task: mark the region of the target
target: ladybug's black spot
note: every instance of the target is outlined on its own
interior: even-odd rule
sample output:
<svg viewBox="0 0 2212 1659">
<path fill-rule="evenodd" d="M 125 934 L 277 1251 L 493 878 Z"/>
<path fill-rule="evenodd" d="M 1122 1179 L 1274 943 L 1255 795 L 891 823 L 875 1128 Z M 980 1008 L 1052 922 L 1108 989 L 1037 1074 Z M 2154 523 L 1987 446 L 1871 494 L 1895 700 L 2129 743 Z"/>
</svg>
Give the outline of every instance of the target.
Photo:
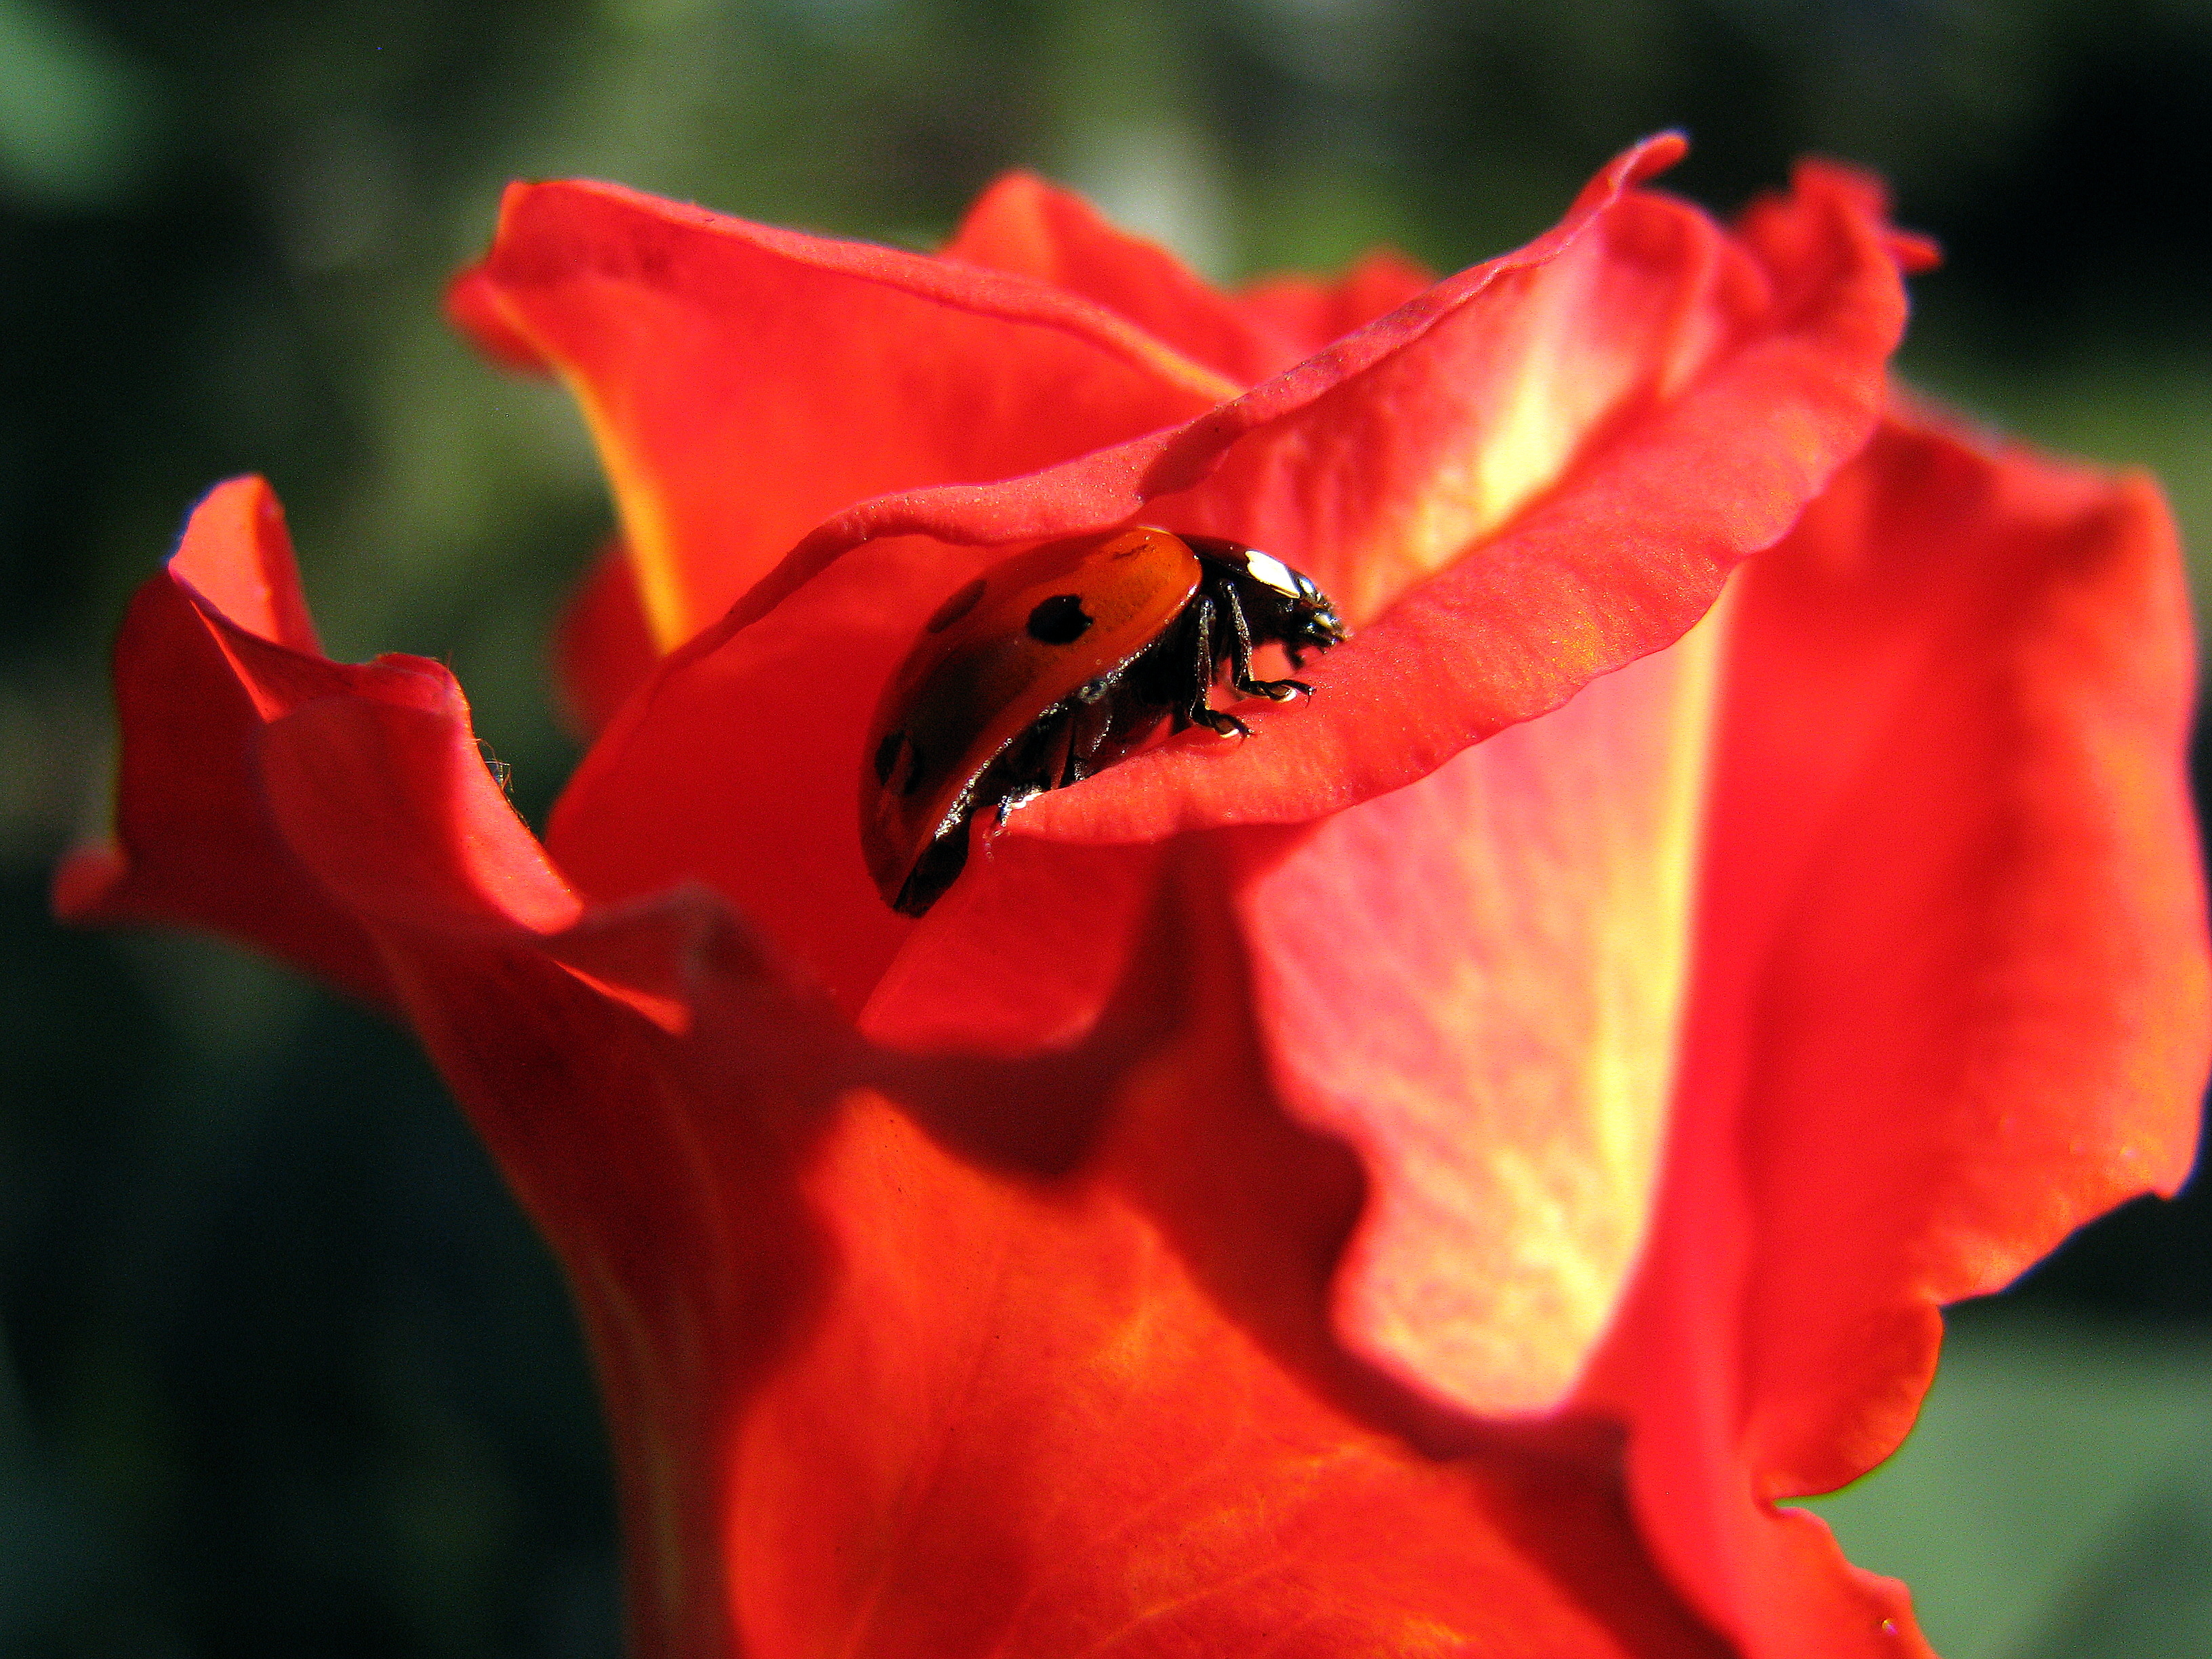
<svg viewBox="0 0 2212 1659">
<path fill-rule="evenodd" d="M 904 774 L 898 786 L 902 797 L 911 797 L 921 790 L 926 780 L 924 754 L 909 737 L 906 741 L 904 750 L 907 758 Z"/>
<path fill-rule="evenodd" d="M 1039 603 L 1032 611 L 1025 625 L 1030 636 L 1042 644 L 1061 646 L 1075 642 L 1091 626 L 1093 619 L 1083 612 L 1081 597 L 1073 593 L 1054 595 Z"/>
<path fill-rule="evenodd" d="M 905 732 L 895 731 L 884 735 L 873 757 L 873 771 L 879 786 L 890 788 L 899 772 L 902 754 L 908 757 L 904 775 L 898 787 L 901 795 L 912 795 L 921 785 L 922 772 L 921 755 Z"/>
<path fill-rule="evenodd" d="M 892 772 L 896 763 L 900 747 L 905 740 L 905 733 L 895 731 L 885 734 L 874 755 L 872 765 L 875 777 L 879 786 L 888 787 Z"/>
<path fill-rule="evenodd" d="M 970 611 L 982 595 L 987 585 L 985 578 L 978 576 L 957 590 L 943 601 L 925 624 L 925 631 L 932 635 L 942 633 Z"/>
</svg>

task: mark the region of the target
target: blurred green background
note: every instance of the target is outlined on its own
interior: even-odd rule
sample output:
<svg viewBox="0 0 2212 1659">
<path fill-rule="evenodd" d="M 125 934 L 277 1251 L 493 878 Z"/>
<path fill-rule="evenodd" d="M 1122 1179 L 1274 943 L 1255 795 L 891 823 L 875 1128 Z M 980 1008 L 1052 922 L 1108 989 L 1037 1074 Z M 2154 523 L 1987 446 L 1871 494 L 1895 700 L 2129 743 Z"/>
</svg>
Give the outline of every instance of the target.
<svg viewBox="0 0 2212 1659">
<path fill-rule="evenodd" d="M 1921 281 L 1908 371 L 1996 425 L 2085 454 L 2160 469 L 2199 549 L 2212 543 L 2212 7 L 2190 0 L 0 0 L 0 1656 L 598 1655 L 615 1649 L 611 1510 L 586 1370 L 552 1270 L 406 1038 L 276 970 L 199 939 L 58 933 L 45 917 L 50 864 L 104 812 L 106 645 L 126 599 L 213 480 L 259 470 L 286 501 L 326 644 L 344 658 L 403 648 L 452 662 L 526 811 L 541 814 L 574 759 L 545 703 L 542 642 L 562 592 L 609 522 L 595 464 L 562 395 L 480 367 L 440 321 L 442 279 L 484 242 L 506 178 L 587 173 L 779 221 L 926 247 L 999 168 L 1027 163 L 1078 185 L 1216 276 L 1338 264 L 1383 240 L 1448 269 L 1504 249 L 1549 222 L 1593 167 L 1636 135 L 1679 124 L 1698 146 L 1668 185 L 1727 210 L 1816 149 L 1887 172 L 1905 222 L 1942 238 L 1950 263 Z M 1923 1431 L 1897 1464 L 1826 1507 L 1859 1560 L 1915 1579 L 1932 1633 L 1951 1659 L 2212 1652 L 2212 1206 L 2201 1196 L 2124 1211 L 2008 1297 L 1966 1310 Z"/>
</svg>

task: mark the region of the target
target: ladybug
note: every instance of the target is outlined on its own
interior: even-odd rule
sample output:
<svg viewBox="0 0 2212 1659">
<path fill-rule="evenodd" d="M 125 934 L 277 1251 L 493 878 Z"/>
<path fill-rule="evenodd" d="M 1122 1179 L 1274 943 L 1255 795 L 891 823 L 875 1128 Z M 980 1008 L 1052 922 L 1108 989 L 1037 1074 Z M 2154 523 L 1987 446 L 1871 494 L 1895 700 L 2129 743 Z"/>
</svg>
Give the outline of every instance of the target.
<svg viewBox="0 0 2212 1659">
<path fill-rule="evenodd" d="M 995 805 L 1000 820 L 1038 793 L 1079 782 L 1136 749 L 1164 720 L 1249 737 L 1243 720 L 1211 707 L 1210 694 L 1225 664 L 1236 692 L 1282 701 L 1312 690 L 1304 681 L 1253 678 L 1255 647 L 1279 642 L 1295 669 L 1306 652 L 1340 643 L 1346 632 L 1331 600 L 1307 577 L 1266 553 L 1229 541 L 1141 526 L 1043 544 L 977 576 L 940 604 L 886 687 L 866 734 L 860 793 L 860 830 L 866 866 L 884 900 L 903 915 L 922 915 L 959 874 L 967 858 L 969 820 Z"/>
</svg>

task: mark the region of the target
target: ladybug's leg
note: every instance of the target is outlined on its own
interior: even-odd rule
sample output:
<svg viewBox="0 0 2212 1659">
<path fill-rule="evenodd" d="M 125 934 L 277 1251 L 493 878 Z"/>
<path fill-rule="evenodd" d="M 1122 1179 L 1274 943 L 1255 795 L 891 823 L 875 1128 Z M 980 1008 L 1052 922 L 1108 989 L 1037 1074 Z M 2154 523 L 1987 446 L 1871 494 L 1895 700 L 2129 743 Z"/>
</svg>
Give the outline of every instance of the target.
<svg viewBox="0 0 2212 1659">
<path fill-rule="evenodd" d="M 1249 627 L 1232 585 L 1224 583 L 1219 594 L 1231 627 L 1232 687 L 1241 694 L 1263 696 L 1279 702 L 1300 694 L 1310 694 L 1312 688 L 1304 682 L 1294 679 L 1263 681 L 1252 678 L 1253 647 Z"/>
<path fill-rule="evenodd" d="M 1194 623 L 1193 655 L 1188 704 L 1179 710 L 1179 720 L 1205 726 L 1218 735 L 1250 736 L 1249 727 L 1235 716 L 1212 708 L 1209 696 L 1218 662 L 1213 645 L 1213 632 L 1216 618 L 1214 602 L 1211 592 L 1204 590 L 1193 601 L 1190 612 Z"/>
<path fill-rule="evenodd" d="M 1079 705 L 1070 711 L 1067 721 L 1066 742 L 1060 750 L 1056 781 L 1052 787 L 1066 787 L 1081 780 L 1085 775 L 1080 763 L 1084 727 L 1089 723 L 1085 717 L 1091 713 L 1091 705 Z"/>
<path fill-rule="evenodd" d="M 1064 787 L 1084 780 L 1095 769 L 1091 763 L 1103 750 L 1114 727 L 1116 710 L 1112 700 L 1103 689 L 1097 696 L 1085 698 L 1080 695 L 1070 714 L 1070 737 L 1059 786 Z"/>
<path fill-rule="evenodd" d="M 1044 788 L 1064 787 L 1076 780 L 1070 772 L 1074 763 L 1076 732 L 1081 712 L 1079 708 L 1071 708 L 1060 720 L 1054 744 L 1047 757 L 1051 763 L 1042 780 Z"/>
<path fill-rule="evenodd" d="M 1255 687 L 1251 678 L 1253 648 L 1249 627 L 1242 605 L 1237 598 L 1233 585 L 1225 582 L 1219 585 L 1218 604 L 1231 630 L 1229 647 L 1233 666 L 1231 685 L 1241 692 L 1249 692 Z"/>
<path fill-rule="evenodd" d="M 1114 695 L 1120 676 L 1108 675 L 1086 684 L 1070 697 L 1070 737 L 1058 787 L 1064 787 L 1082 781 L 1096 769 L 1090 763 L 1103 748 L 1114 727 L 1117 707 Z"/>
<path fill-rule="evenodd" d="M 997 799 L 996 823 L 1002 827 L 1012 811 L 1054 787 L 1064 769 L 1073 738 L 1073 716 L 1068 706 L 1061 705 L 1048 710 L 1019 741 L 1011 758 L 1006 792 Z"/>
<path fill-rule="evenodd" d="M 1205 664 L 1210 653 L 1209 643 L 1211 608 L 1202 588 L 1176 619 L 1170 635 L 1164 637 L 1158 647 L 1164 652 L 1164 663 L 1173 661 L 1172 651 L 1178 647 L 1194 653 L 1199 663 Z M 1191 726 L 1189 676 L 1188 672 L 1181 685 L 1163 689 L 1171 707 L 1171 732 L 1178 734 Z M 1203 666 L 1194 672 L 1201 701 L 1208 681 L 1208 671 Z"/>
</svg>

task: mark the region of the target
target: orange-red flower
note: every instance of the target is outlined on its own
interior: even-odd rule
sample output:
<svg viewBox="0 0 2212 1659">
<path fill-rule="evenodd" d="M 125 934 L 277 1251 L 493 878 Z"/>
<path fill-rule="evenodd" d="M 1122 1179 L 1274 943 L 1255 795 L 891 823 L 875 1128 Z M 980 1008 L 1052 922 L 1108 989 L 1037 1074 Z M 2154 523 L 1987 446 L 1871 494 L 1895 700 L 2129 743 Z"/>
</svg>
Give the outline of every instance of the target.
<svg viewBox="0 0 2212 1659">
<path fill-rule="evenodd" d="M 934 259 L 769 229 L 592 184 L 516 186 L 453 311 L 489 353 L 570 383 L 605 454 L 623 530 L 561 643 L 570 702 L 600 733 L 539 846 L 485 774 L 451 677 L 413 658 L 342 667 L 318 652 L 274 500 L 251 479 L 217 489 L 131 612 L 118 660 L 125 745 L 115 839 L 62 872 L 65 914 L 204 924 L 291 958 L 412 1020 L 563 1260 L 591 1332 L 621 1460 L 633 1629 L 641 1656 L 1212 1654 L 1846 1656 L 1923 1651 L 1900 1586 L 1857 1572 L 1789 1498 L 1851 1480 L 1896 1445 L 1935 1364 L 1940 1302 L 1998 1286 L 2088 1214 L 2185 1173 L 2208 1043 L 2203 913 L 2179 757 L 2191 666 L 2177 549 L 2154 488 L 1977 441 L 1889 398 L 1884 377 L 1914 258 L 1863 179 L 1815 166 L 1730 230 L 1640 184 L 1678 150 L 1663 138 L 1624 155 L 1534 245 L 1432 286 L 1395 260 L 1223 295 L 1034 179 L 1003 180 Z M 1016 815 L 921 922 L 884 907 L 861 865 L 852 790 L 878 690 L 934 605 L 1012 548 L 1135 520 L 1266 546 L 1334 592 L 1355 636 L 1313 665 L 1310 702 L 1251 711 L 1249 743 L 1189 732 Z"/>
</svg>

